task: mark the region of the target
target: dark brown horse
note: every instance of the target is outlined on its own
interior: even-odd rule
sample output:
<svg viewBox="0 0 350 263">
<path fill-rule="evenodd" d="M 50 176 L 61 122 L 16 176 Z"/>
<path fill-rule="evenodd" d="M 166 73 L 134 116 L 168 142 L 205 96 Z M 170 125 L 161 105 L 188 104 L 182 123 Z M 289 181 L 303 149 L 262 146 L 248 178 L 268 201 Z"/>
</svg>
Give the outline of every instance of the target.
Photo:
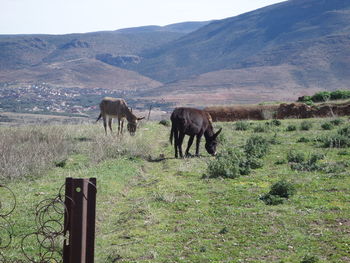
<svg viewBox="0 0 350 263">
<path fill-rule="evenodd" d="M 174 137 L 175 158 L 178 158 L 178 151 L 181 158 L 183 158 L 182 145 L 185 135 L 190 135 L 187 148 L 185 152 L 186 156 L 190 155 L 189 150 L 193 142 L 195 135 L 196 137 L 196 156 L 199 156 L 199 147 L 201 138 L 204 134 L 206 141 L 205 147 L 208 153 L 212 155 L 216 155 L 217 136 L 219 135 L 222 129 L 221 129 L 214 133 L 210 114 L 202 110 L 191 108 L 176 108 L 171 115 L 172 126 L 171 130 L 170 139 L 171 144 Z"/>
</svg>

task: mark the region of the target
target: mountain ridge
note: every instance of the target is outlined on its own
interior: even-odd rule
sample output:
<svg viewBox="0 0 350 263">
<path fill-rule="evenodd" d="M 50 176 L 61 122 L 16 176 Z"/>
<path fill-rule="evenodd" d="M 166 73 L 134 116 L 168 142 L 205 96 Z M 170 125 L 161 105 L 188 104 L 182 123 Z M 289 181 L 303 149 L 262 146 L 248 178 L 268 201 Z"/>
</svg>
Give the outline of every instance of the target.
<svg viewBox="0 0 350 263">
<path fill-rule="evenodd" d="M 69 81 L 80 87 L 103 87 L 105 83 L 112 83 L 112 88 L 135 89 L 135 79 L 137 84 L 136 96 L 154 101 L 167 101 L 181 105 L 253 103 L 268 100 L 294 100 L 300 96 L 324 90 L 349 89 L 350 75 L 350 1 L 336 0 L 289 0 L 226 19 L 203 22 L 187 22 L 164 26 L 150 26 L 122 29 L 114 31 L 56 36 L 39 35 L 27 36 L 0 36 L 0 72 L 5 80 L 10 83 L 17 79 L 26 82 L 21 70 L 25 69 L 33 75 L 31 82 L 35 81 L 35 69 L 47 70 L 47 79 L 56 85 L 69 86 Z M 61 82 L 56 81 L 58 73 L 49 73 L 55 63 L 66 64 L 68 68 Z M 79 71 L 79 67 L 84 67 L 85 78 Z M 69 63 L 83 58 L 84 63 Z M 118 77 L 123 84 L 118 85 Z M 45 81 L 42 77 L 37 81 Z M 10 70 L 12 74 L 6 75 Z"/>
</svg>

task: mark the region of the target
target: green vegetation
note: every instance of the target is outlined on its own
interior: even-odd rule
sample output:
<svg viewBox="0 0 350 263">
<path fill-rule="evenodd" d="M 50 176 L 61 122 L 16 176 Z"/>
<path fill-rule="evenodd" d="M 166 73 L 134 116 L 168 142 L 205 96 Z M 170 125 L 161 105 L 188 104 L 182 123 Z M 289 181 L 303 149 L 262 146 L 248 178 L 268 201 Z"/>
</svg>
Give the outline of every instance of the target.
<svg viewBox="0 0 350 263">
<path fill-rule="evenodd" d="M 247 121 L 237 121 L 235 124 L 235 128 L 236 130 L 245 131 L 249 129 L 250 127 L 250 123 Z"/>
<path fill-rule="evenodd" d="M 207 155 L 202 141 L 200 158 L 173 159 L 173 147 L 169 142 L 169 127 L 155 122 L 143 122 L 134 138 L 125 133 L 121 139 L 111 135 L 105 136 L 102 124 L 86 125 L 39 126 L 0 128 L 0 183 L 12 189 L 17 199 L 17 207 L 8 219 L 13 226 L 13 237 L 10 247 L 0 250 L 0 262 L 5 258 L 17 263 L 24 259 L 20 249 L 21 237 L 37 230 L 35 223 L 35 208 L 40 201 L 56 196 L 67 177 L 84 178 L 97 177 L 96 245 L 95 262 L 180 262 L 184 263 L 221 262 L 277 262 L 298 263 L 302 262 L 337 263 L 350 262 L 350 211 L 349 200 L 350 168 L 349 155 L 350 130 L 347 118 L 340 118 L 341 122 L 331 130 L 321 129 L 324 119 L 313 119 L 309 130 L 285 131 L 288 126 L 301 127 L 302 120 L 282 120 L 279 126 L 265 124 L 266 121 L 252 121 L 253 127 L 262 126 L 270 127 L 266 133 L 256 134 L 253 129 L 237 130 L 235 123 L 219 123 L 223 130 L 218 147 L 218 156 L 214 157 Z M 32 255 L 39 252 L 34 244 L 25 248 Z M 1 209 L 7 207 L 0 188 Z M 0 240 L 4 240 L 3 231 L 0 231 Z M 216 131 L 219 124 L 213 123 Z"/>
<path fill-rule="evenodd" d="M 284 180 L 281 180 L 272 185 L 270 191 L 266 194 L 259 198 L 264 201 L 265 204 L 270 205 L 277 205 L 282 204 L 286 201 L 285 200 L 292 196 L 296 191 L 295 186 L 291 183 Z"/>
<path fill-rule="evenodd" d="M 350 97 L 350 90 L 338 90 L 334 91 L 325 91 L 316 93 L 312 96 L 304 96 L 299 98 L 298 101 L 301 102 L 310 103 L 321 102 L 325 102 L 331 100 L 336 100 L 349 99 Z"/>
</svg>

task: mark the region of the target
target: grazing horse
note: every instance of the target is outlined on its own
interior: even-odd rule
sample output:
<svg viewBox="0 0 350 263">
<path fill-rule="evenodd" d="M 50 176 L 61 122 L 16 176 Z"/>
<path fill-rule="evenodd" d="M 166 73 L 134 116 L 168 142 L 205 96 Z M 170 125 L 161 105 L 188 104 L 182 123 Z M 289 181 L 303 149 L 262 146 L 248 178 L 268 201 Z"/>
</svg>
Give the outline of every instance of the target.
<svg viewBox="0 0 350 263">
<path fill-rule="evenodd" d="M 208 153 L 212 155 L 216 155 L 216 147 L 217 143 L 216 138 L 220 133 L 222 129 L 221 129 L 214 133 L 212 124 L 212 120 L 210 114 L 202 110 L 191 108 L 180 108 L 176 108 L 171 115 L 171 120 L 172 124 L 170 138 L 170 142 L 172 143 L 174 137 L 175 158 L 178 158 L 178 150 L 179 152 L 180 158 L 183 158 L 182 147 L 183 140 L 185 135 L 190 135 L 187 148 L 185 152 L 186 156 L 190 155 L 189 150 L 193 142 L 195 135 L 196 137 L 196 156 L 199 156 L 199 147 L 201 138 L 204 134 L 206 141 L 205 147 Z"/>
<path fill-rule="evenodd" d="M 118 121 L 118 135 L 123 133 L 123 126 L 124 118 L 128 120 L 127 128 L 131 136 L 135 135 L 136 130 L 138 121 L 144 119 L 144 117 L 140 118 L 136 117 L 128 107 L 124 99 L 118 98 L 105 97 L 100 104 L 100 110 L 101 112 L 96 121 L 97 122 L 102 116 L 105 132 L 107 136 L 107 119 L 108 121 L 108 125 L 112 133 L 112 119 L 117 117 Z M 121 122 L 122 126 L 120 127 Z"/>
</svg>

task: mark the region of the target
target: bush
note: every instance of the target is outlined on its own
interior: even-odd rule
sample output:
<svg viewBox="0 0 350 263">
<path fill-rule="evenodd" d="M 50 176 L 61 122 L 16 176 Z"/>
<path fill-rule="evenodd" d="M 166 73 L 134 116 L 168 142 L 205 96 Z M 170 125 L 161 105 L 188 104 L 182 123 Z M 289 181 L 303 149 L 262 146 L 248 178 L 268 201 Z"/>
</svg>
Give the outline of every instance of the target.
<svg viewBox="0 0 350 263">
<path fill-rule="evenodd" d="M 350 146 L 350 137 L 343 135 L 338 133 L 338 134 L 329 135 L 322 138 L 319 140 L 324 144 L 321 146 L 328 148 L 345 148 Z"/>
<path fill-rule="evenodd" d="M 277 119 L 273 119 L 271 122 L 272 125 L 276 126 L 280 126 L 281 125 L 281 121 Z"/>
<path fill-rule="evenodd" d="M 280 180 L 282 181 L 279 181 L 273 185 L 271 187 L 269 194 L 285 198 L 289 198 L 290 196 L 294 195 L 295 191 L 296 191 L 294 185 L 291 183 L 284 180 Z"/>
<path fill-rule="evenodd" d="M 350 98 L 350 90 L 339 90 L 331 92 L 330 97 L 331 101 L 332 100 L 347 99 Z"/>
<path fill-rule="evenodd" d="M 266 205 L 276 205 L 281 204 L 287 199 L 293 195 L 295 194 L 296 190 L 293 184 L 288 182 L 284 180 L 281 180 L 272 185 L 269 192 L 260 197 L 260 199 L 264 201 Z"/>
<path fill-rule="evenodd" d="M 310 130 L 312 127 L 312 123 L 309 121 L 302 121 L 300 125 L 300 129 L 306 131 L 306 130 Z"/>
<path fill-rule="evenodd" d="M 333 92 L 325 91 L 316 93 L 312 96 L 303 96 L 298 99 L 299 102 L 324 102 L 328 100 L 333 100 L 346 99 L 350 98 L 350 91 L 348 90 L 339 90 L 335 91 L 331 91 Z"/>
<path fill-rule="evenodd" d="M 303 96 L 298 98 L 298 102 L 303 102 L 312 101 L 312 96 Z"/>
<path fill-rule="evenodd" d="M 164 126 L 169 127 L 171 124 L 169 120 L 164 120 L 164 119 L 160 121 L 159 124 Z"/>
<path fill-rule="evenodd" d="M 252 157 L 261 158 L 265 156 L 269 149 L 269 145 L 268 140 L 261 136 L 250 136 L 252 137 L 248 138 L 244 147 L 244 152 L 245 152 L 247 156 Z"/>
<path fill-rule="evenodd" d="M 322 124 L 321 127 L 323 130 L 329 130 L 333 129 L 333 124 L 330 122 L 326 122 Z"/>
<path fill-rule="evenodd" d="M 265 132 L 269 131 L 269 126 L 260 124 L 258 124 L 254 129 L 253 131 L 257 133 Z"/>
<path fill-rule="evenodd" d="M 281 165 L 286 163 L 286 160 L 282 159 L 278 160 L 274 163 L 277 165 Z"/>
<path fill-rule="evenodd" d="M 304 256 L 300 263 L 316 263 L 320 260 L 318 258 L 314 256 L 307 255 L 305 256 Z"/>
<path fill-rule="evenodd" d="M 344 127 L 338 130 L 337 132 L 338 134 L 343 136 L 348 137 L 350 138 L 350 126 L 345 126 L 347 127 Z"/>
<path fill-rule="evenodd" d="M 233 151 L 232 150 L 222 154 L 216 156 L 215 160 L 210 161 L 207 168 L 208 176 L 210 178 L 216 178 L 220 177 L 225 178 L 229 178 L 233 179 L 245 174 L 249 173 L 249 168 L 247 171 L 247 166 L 246 164 L 247 160 L 243 154 L 237 150 Z"/>
<path fill-rule="evenodd" d="M 325 166 L 326 165 L 318 164 L 317 161 L 323 159 L 324 159 L 325 155 L 320 153 L 313 153 L 307 161 L 303 162 L 293 163 L 291 164 L 291 168 L 292 170 L 305 171 L 317 171 L 324 170 Z"/>
<path fill-rule="evenodd" d="M 310 142 L 310 139 L 309 139 L 305 137 L 302 137 L 298 139 L 297 142 L 300 143 L 305 143 Z"/>
<path fill-rule="evenodd" d="M 301 162 L 305 161 L 305 154 L 303 152 L 299 152 L 294 150 L 290 150 L 287 154 L 287 159 L 289 163 L 303 163 Z"/>
<path fill-rule="evenodd" d="M 288 125 L 286 129 L 286 131 L 296 131 L 297 129 L 296 125 L 292 124 L 290 125 Z"/>
<path fill-rule="evenodd" d="M 331 124 L 335 126 L 338 126 L 344 123 L 344 120 L 342 119 L 334 119 L 330 121 Z"/>
<path fill-rule="evenodd" d="M 319 92 L 314 94 L 312 97 L 312 101 L 315 102 L 323 102 L 328 101 L 331 97 L 331 92 L 325 91 L 321 92 Z"/>
<path fill-rule="evenodd" d="M 238 130 L 244 131 L 249 129 L 250 126 L 249 122 L 245 121 L 237 121 L 235 124 L 235 129 Z"/>
<path fill-rule="evenodd" d="M 267 194 L 264 195 L 260 197 L 260 200 L 263 200 L 266 205 L 276 205 L 283 204 L 286 199 L 285 198 L 267 193 Z"/>
</svg>

